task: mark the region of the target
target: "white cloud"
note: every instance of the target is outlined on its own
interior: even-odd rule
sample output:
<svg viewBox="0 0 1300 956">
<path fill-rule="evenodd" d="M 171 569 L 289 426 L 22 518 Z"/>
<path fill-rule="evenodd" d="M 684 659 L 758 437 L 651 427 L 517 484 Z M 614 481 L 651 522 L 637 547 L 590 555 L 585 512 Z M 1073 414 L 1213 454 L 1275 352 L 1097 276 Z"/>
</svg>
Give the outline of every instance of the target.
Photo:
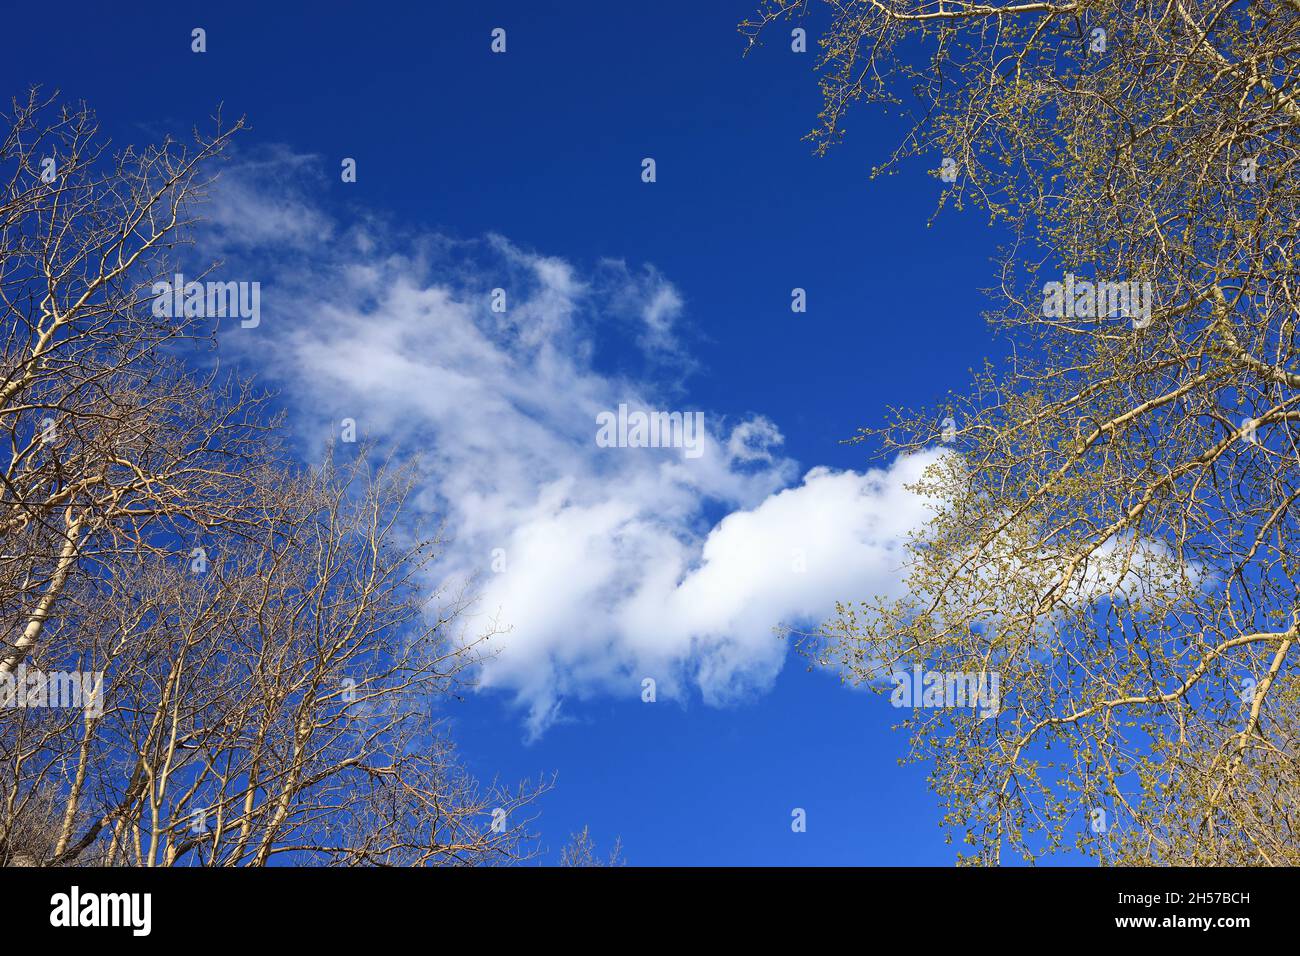
<svg viewBox="0 0 1300 956">
<path fill-rule="evenodd" d="M 608 294 L 606 301 L 611 314 L 632 319 L 637 344 L 651 356 L 673 360 L 678 364 L 693 367 L 678 337 L 678 323 L 684 309 L 684 303 L 677 289 L 654 266 L 644 265 L 638 273 L 631 270 L 623 260 L 605 259 L 600 262 L 600 277 Z"/>
<path fill-rule="evenodd" d="M 315 208 L 302 189 L 303 178 L 313 175 L 315 157 L 293 154 L 283 148 L 271 147 L 256 157 L 245 157 L 236 165 L 223 169 L 210 191 L 210 202 L 201 207 L 199 213 L 205 221 L 202 237 L 205 251 L 221 255 L 260 248 L 294 248 L 304 253 L 331 240 L 334 228 L 330 219 Z"/>
<path fill-rule="evenodd" d="M 799 480 L 799 468 L 781 453 L 782 436 L 773 421 L 757 416 L 731 422 L 705 409 L 705 454 L 690 460 L 677 449 L 597 447 L 595 415 L 625 402 L 634 408 L 696 412 L 687 400 L 667 399 L 653 381 L 602 367 L 598 342 L 612 316 L 640 318 L 636 339 L 649 354 L 675 349 L 683 298 L 659 272 L 604 261 L 586 278 L 565 261 L 528 252 L 497 235 L 476 243 L 386 232 L 368 225 L 342 230 L 308 205 L 303 220 L 334 241 L 312 244 L 296 229 L 275 250 L 267 247 L 290 199 L 267 203 L 269 225 L 258 225 L 248 175 L 234 189 L 243 236 L 258 255 L 226 269 L 274 266 L 263 279 L 263 323 L 257 330 L 232 330 L 225 340 L 280 386 L 305 437 L 318 444 L 349 416 L 362 432 L 420 454 L 427 480 L 421 503 L 444 516 L 454 540 L 438 571 L 453 577 L 480 574 L 480 612 L 513 629 L 493 642 L 499 653 L 482 674 L 482 686 L 514 695 L 534 735 L 563 714 L 564 699 L 603 693 L 639 696 L 642 677 L 655 677 L 661 698 L 696 692 L 715 704 L 770 686 L 788 650 L 773 630 L 779 624 L 822 619 L 841 600 L 898 589 L 901 540 L 922 517 L 922 505 L 904 488 L 932 457 L 918 456 L 866 474 L 814 468 Z M 507 312 L 491 311 L 491 289 L 507 289 Z M 506 571 L 491 573 L 493 550 L 504 548 Z"/>
</svg>

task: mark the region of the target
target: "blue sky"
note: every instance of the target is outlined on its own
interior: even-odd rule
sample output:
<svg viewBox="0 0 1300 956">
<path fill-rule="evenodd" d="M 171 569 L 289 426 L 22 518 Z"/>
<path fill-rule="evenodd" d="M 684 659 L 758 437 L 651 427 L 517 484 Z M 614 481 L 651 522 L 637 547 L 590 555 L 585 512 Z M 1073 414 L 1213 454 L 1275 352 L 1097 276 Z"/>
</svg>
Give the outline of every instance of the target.
<svg viewBox="0 0 1300 956">
<path fill-rule="evenodd" d="M 812 54 L 791 53 L 786 29 L 746 58 L 735 24 L 751 11 L 741 2 L 422 4 L 139 4 L 69 16 L 55 41 L 11 45 L 3 69 L 10 95 L 35 82 L 89 102 L 116 143 L 140 142 L 202 122 L 217 104 L 250 120 L 201 253 L 219 250 L 235 273 L 296 294 L 266 297 L 266 338 L 235 343 L 230 354 L 279 388 L 299 435 L 315 436 L 324 396 L 367 394 L 355 368 L 311 368 L 324 336 L 343 336 L 332 361 L 354 367 L 366 357 L 345 344 L 373 319 L 350 313 L 369 292 L 336 277 L 365 264 L 411 294 L 396 322 L 428 321 L 401 345 L 434 368 L 450 347 L 450 305 L 428 301 L 429 289 L 453 289 L 453 301 L 505 282 L 517 310 L 484 341 L 459 347 L 490 349 L 478 371 L 507 365 L 506 379 L 554 390 L 536 415 L 512 398 L 509 421 L 539 457 L 571 449 L 564 409 L 632 392 L 665 408 L 705 410 L 721 450 L 737 426 L 778 430 L 784 442 L 697 479 L 663 479 L 664 459 L 622 454 L 614 466 L 585 447 L 572 464 L 575 483 L 604 507 L 634 499 L 641 535 L 598 585 L 661 572 L 654 549 L 679 547 L 689 575 L 718 520 L 756 510 L 784 489 L 804 488 L 787 522 L 830 486 L 800 484 L 813 467 L 862 472 L 871 465 L 861 447 L 840 444 L 860 426 L 882 423 L 887 406 L 935 404 L 995 347 L 980 316 L 996 239 L 980 215 L 949 213 L 927 228 L 940 185 L 915 163 L 890 180 L 867 179 L 898 141 L 902 127 L 878 112 L 858 111 L 842 146 L 818 160 L 802 139 L 819 109 Z M 619 661 L 653 659 L 662 649 L 638 650 L 656 611 L 611 597 L 605 618 L 553 620 L 549 640 L 567 656 L 544 689 L 524 619 L 502 652 L 521 662 L 448 711 L 469 764 L 481 777 L 559 774 L 537 824 L 553 852 L 586 823 L 601 846 L 620 836 L 633 864 L 950 864 L 955 851 L 944 844 L 922 766 L 898 767 L 905 744 L 885 699 L 848 690 L 789 654 L 743 611 L 704 613 L 715 592 L 706 574 L 688 591 L 669 586 L 663 625 L 678 641 L 663 665 L 683 669 L 648 706 Z M 445 409 L 374 400 L 356 415 L 372 438 L 423 443 L 467 487 L 499 461 L 448 446 Z M 505 515 L 482 517 L 483 542 L 526 510 L 528 489 L 502 479 Z M 780 598 L 740 590 L 732 598 L 758 614 L 804 605 L 817 586 Z M 841 599 L 860 599 L 850 564 L 808 571 Z M 9 13 L 13 36 L 47 36 L 49 11 L 22 7 Z M 692 646 L 707 629 L 710 667 L 739 667 L 736 679 L 703 678 Z M 243 201 L 271 209 L 252 236 Z M 358 182 L 340 183 L 340 158 L 357 158 Z M 190 29 L 207 29 L 208 53 L 190 53 Z M 492 28 L 507 29 L 507 53 L 489 52 Z M 807 289 L 807 313 L 791 313 L 793 287 Z M 791 832 L 792 808 L 807 810 L 807 833 Z M 656 159 L 657 183 L 641 182 L 641 159 Z M 431 483 L 426 504 L 437 509 L 450 489 Z M 744 642 L 721 631 L 743 618 Z M 472 542 L 478 514 L 459 514 Z"/>
</svg>

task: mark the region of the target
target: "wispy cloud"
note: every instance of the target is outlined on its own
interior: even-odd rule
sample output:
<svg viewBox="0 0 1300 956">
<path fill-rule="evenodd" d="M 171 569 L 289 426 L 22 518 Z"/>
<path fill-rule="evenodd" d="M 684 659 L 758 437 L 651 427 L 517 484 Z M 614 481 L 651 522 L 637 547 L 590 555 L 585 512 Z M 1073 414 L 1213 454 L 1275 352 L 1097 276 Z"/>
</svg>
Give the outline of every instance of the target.
<svg viewBox="0 0 1300 956">
<path fill-rule="evenodd" d="M 234 186 L 216 198 L 237 204 L 217 214 L 229 270 L 258 269 L 265 287 L 261 327 L 231 331 L 227 342 L 281 389 L 302 435 L 317 445 L 351 417 L 361 433 L 420 455 L 427 476 L 421 504 L 445 517 L 452 542 L 437 571 L 455 577 L 479 575 L 481 612 L 510 628 L 482 676 L 482 686 L 514 695 L 534 736 L 564 714 L 564 700 L 598 694 L 639 695 L 643 678 L 655 678 L 661 698 L 697 692 L 708 702 L 723 703 L 770 686 L 787 652 L 774 626 L 827 616 L 837 599 L 897 589 L 901 542 L 923 515 L 923 505 L 902 486 L 918 477 L 929 456 L 901 460 L 886 470 L 857 473 L 815 468 L 805 474 L 781 451 L 783 435 L 768 417 L 727 418 L 683 400 L 662 357 L 680 352 L 684 297 L 657 270 L 608 259 L 584 274 L 566 260 L 529 251 L 498 235 L 470 242 L 362 224 L 343 228 L 310 203 L 285 175 L 236 176 Z M 604 448 L 596 444 L 596 416 L 624 404 L 633 409 L 704 411 L 704 454 L 690 458 L 677 448 Z M 629 320 L 647 370 L 634 375 L 602 365 L 600 344 L 612 325 Z M 277 229 L 291 207 L 303 224 L 276 242 Z M 329 243 L 301 241 L 310 233 L 330 235 Z M 261 185 L 274 187 L 263 204 Z"/>
</svg>

